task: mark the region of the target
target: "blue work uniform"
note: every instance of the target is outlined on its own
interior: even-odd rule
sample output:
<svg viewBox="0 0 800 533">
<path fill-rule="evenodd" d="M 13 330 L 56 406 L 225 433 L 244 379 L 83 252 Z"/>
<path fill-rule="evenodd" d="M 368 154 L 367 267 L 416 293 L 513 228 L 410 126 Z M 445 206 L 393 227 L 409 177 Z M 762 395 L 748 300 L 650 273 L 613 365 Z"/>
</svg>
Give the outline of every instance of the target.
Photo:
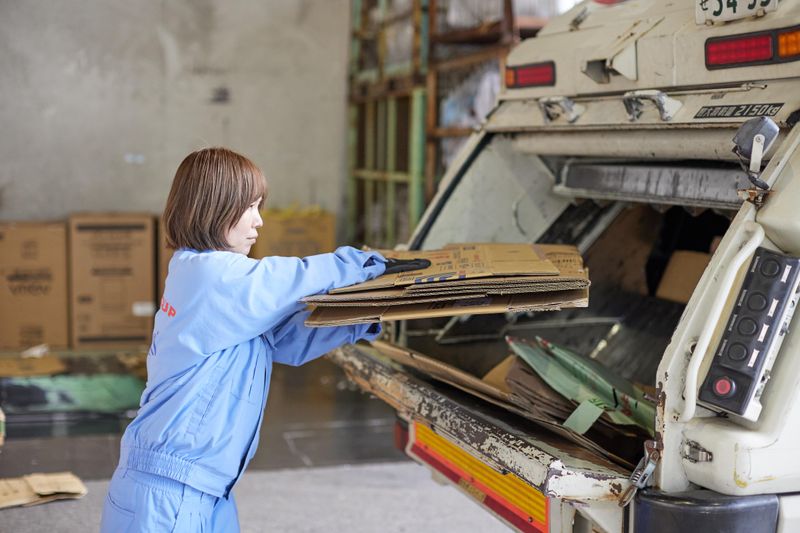
<svg viewBox="0 0 800 533">
<path fill-rule="evenodd" d="M 380 330 L 379 324 L 307 329 L 303 324 L 309 312 L 298 301 L 303 297 L 371 279 L 385 272 L 385 259 L 379 254 L 343 246 L 332 253 L 303 258 L 273 257 L 256 260 L 234 252 L 179 249 L 171 259 L 160 310 L 156 313 L 152 344 L 147 359 L 148 380 L 137 415 L 123 434 L 119 465 L 112 478 L 104 508 L 101 530 L 105 532 L 142 531 L 239 531 L 232 489 L 256 451 L 273 362 L 301 365 L 341 345 L 376 337 Z"/>
</svg>

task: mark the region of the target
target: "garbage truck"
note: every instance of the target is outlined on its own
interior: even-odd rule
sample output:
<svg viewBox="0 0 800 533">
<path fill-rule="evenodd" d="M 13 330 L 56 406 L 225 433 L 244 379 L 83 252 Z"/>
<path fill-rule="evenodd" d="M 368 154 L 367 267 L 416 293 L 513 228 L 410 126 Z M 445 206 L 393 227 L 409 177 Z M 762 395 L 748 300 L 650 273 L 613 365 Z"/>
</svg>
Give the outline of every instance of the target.
<svg viewBox="0 0 800 533">
<path fill-rule="evenodd" d="M 578 247 L 591 279 L 588 308 L 546 313 L 513 313 L 395 322 L 391 342 L 481 380 L 510 354 L 507 338 L 543 339 L 566 347 L 646 390 L 656 409 L 650 432 L 598 440 L 542 423 L 503 403 L 486 401 L 434 376 L 424 368 L 396 364 L 369 345 L 347 345 L 328 355 L 365 391 L 387 402 L 397 412 L 396 444 L 444 483 L 451 483 L 515 530 L 545 532 L 800 532 L 800 328 L 792 315 L 797 304 L 800 256 L 800 0 L 587 0 L 552 20 L 533 38 L 518 43 L 505 60 L 504 85 L 495 108 L 466 142 L 441 181 L 437 193 L 404 248 L 422 251 L 465 242 L 563 243 Z"/>
</svg>

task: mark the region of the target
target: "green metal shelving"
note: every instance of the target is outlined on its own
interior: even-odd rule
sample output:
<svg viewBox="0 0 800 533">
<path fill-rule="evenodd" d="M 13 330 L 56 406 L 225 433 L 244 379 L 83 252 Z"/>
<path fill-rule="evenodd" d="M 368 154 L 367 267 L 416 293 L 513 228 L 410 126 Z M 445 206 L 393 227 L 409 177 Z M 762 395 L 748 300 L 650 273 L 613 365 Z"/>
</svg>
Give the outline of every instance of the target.
<svg viewBox="0 0 800 533">
<path fill-rule="evenodd" d="M 427 65 L 427 0 L 414 0 L 409 12 L 391 14 L 388 0 L 352 0 L 352 32 L 350 66 L 348 223 L 348 241 L 379 247 L 389 247 L 406 240 L 421 216 L 424 208 L 425 134 L 425 73 Z M 410 19 L 414 28 L 410 59 L 397 64 L 387 64 L 384 60 L 386 53 L 386 30 L 391 26 Z M 365 56 L 372 51 L 373 64 L 369 64 Z M 381 22 L 369 24 L 371 10 L 373 19 Z"/>
</svg>

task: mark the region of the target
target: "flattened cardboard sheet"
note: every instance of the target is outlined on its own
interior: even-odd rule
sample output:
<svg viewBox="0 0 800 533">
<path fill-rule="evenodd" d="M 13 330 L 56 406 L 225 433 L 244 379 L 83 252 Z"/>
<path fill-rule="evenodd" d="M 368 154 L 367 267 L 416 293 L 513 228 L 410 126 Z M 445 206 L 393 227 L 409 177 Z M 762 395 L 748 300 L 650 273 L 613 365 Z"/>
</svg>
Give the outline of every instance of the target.
<svg viewBox="0 0 800 533">
<path fill-rule="evenodd" d="M 470 393 L 478 392 L 504 402 L 513 403 L 510 394 L 490 385 L 474 376 L 453 366 L 418 352 L 382 341 L 374 341 L 370 344 L 382 354 L 403 365 L 418 369 L 440 380 L 457 387 Z"/>
<path fill-rule="evenodd" d="M 582 289 L 588 286 L 588 280 L 582 281 L 570 281 L 555 283 L 529 283 L 502 285 L 489 284 L 461 287 L 457 290 L 432 286 L 428 290 L 386 289 L 357 293 L 352 293 L 317 295 L 305 298 L 301 301 L 321 307 L 326 306 L 353 306 L 398 305 L 431 301 L 442 301 L 496 295 L 506 295 Z"/>
<path fill-rule="evenodd" d="M 431 261 L 431 266 L 425 269 L 382 276 L 375 279 L 348 287 L 332 290 L 331 294 L 363 291 L 428 283 L 438 283 L 446 281 L 497 276 L 557 276 L 560 272 L 541 250 L 530 244 L 461 244 L 439 250 L 427 251 L 380 251 L 385 257 L 403 259 L 423 258 Z"/>
<path fill-rule="evenodd" d="M 577 456 L 586 456 L 587 460 L 597 460 L 586 453 L 597 454 L 629 469 L 634 468 L 630 462 L 603 448 L 588 438 L 562 426 L 560 422 L 523 398 L 503 392 L 457 368 L 414 351 L 378 341 L 372 343 L 372 349 L 390 359 L 428 374 L 433 378 L 462 390 L 472 395 L 531 421 L 574 443 L 577 447 L 571 449 L 570 453 Z"/>
<path fill-rule="evenodd" d="M 436 302 L 406 305 L 367 307 L 316 307 L 304 324 L 310 327 L 334 326 L 397 320 L 458 316 L 470 314 L 490 314 L 508 312 L 543 311 L 555 311 L 563 308 L 588 307 L 588 289 L 574 290 L 506 296 L 488 296 L 444 302 Z"/>
<path fill-rule="evenodd" d="M 60 499 L 75 499 L 83 497 L 89 491 L 80 479 L 71 472 L 60 472 L 47 474 L 39 473 L 16 478 L 6 478 L 0 479 L 0 509 L 17 506 L 32 506 Z"/>
</svg>

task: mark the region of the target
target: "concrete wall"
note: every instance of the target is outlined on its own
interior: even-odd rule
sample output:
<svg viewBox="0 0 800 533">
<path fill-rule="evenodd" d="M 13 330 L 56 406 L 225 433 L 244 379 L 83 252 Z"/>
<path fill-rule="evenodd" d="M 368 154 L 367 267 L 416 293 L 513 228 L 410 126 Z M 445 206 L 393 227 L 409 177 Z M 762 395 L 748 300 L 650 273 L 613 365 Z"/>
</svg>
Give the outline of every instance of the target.
<svg viewBox="0 0 800 533">
<path fill-rule="evenodd" d="M 177 164 L 189 151 L 209 145 L 225 145 L 250 157 L 266 172 L 271 188 L 270 205 L 317 203 L 332 211 L 341 211 L 345 186 L 346 152 L 346 81 L 349 17 L 348 0 L 183 0 L 130 2 L 126 0 L 32 1 L 0 3 L 0 220 L 58 218 L 79 210 L 161 211 Z"/>
</svg>

